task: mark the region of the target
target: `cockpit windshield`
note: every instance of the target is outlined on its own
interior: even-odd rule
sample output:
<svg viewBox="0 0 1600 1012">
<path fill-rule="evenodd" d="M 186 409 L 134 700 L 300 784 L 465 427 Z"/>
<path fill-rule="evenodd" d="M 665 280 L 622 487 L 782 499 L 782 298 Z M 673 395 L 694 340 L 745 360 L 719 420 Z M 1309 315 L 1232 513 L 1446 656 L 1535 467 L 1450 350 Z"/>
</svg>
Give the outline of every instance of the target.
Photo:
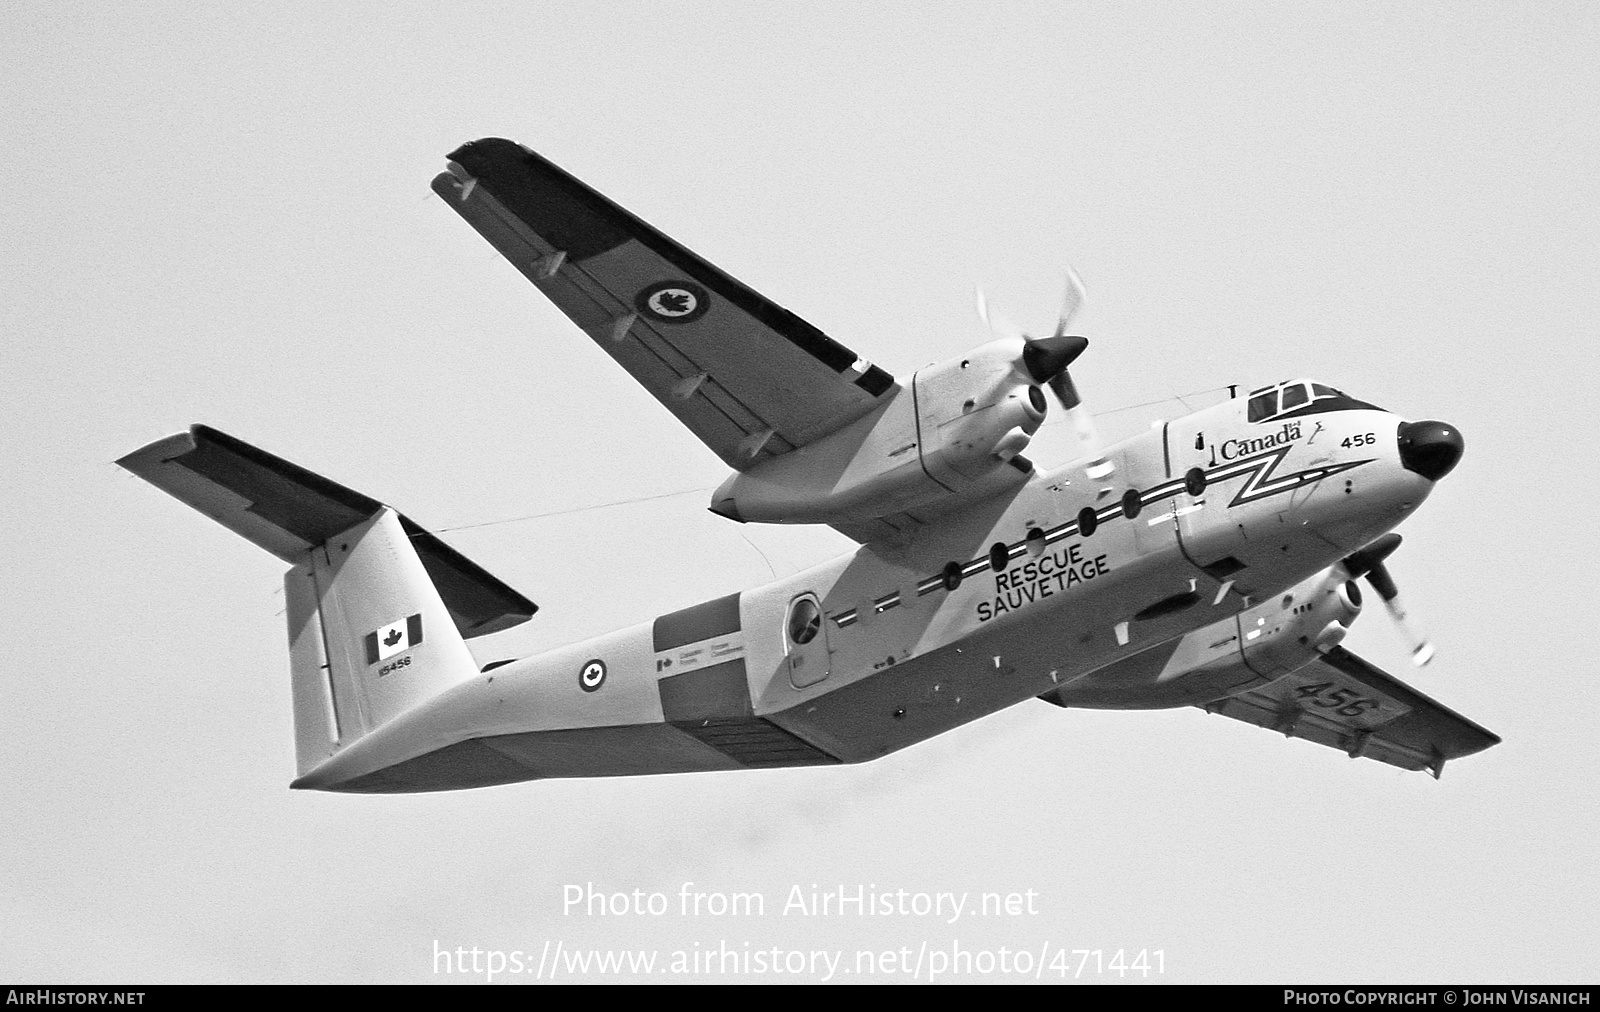
<svg viewBox="0 0 1600 1012">
<path fill-rule="evenodd" d="M 1247 418 L 1248 422 L 1262 422 L 1290 414 L 1300 415 L 1337 410 L 1346 410 L 1358 408 L 1380 410 L 1374 405 L 1357 400 L 1330 386 L 1305 380 L 1294 380 L 1252 391 L 1248 399 Z"/>
</svg>

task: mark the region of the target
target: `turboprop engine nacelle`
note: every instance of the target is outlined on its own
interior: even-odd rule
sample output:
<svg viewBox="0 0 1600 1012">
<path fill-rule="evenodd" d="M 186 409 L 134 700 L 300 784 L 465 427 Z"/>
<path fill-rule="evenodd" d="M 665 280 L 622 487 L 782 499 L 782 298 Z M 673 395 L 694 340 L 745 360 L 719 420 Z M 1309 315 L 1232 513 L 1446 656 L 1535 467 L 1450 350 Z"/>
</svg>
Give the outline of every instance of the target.
<svg viewBox="0 0 1600 1012">
<path fill-rule="evenodd" d="M 886 405 L 824 438 L 730 476 L 713 495 L 712 511 L 737 520 L 774 523 L 829 523 L 870 520 L 968 491 L 980 483 L 986 493 L 1024 482 L 1032 466 L 1017 458 L 1045 418 L 1048 401 L 1024 362 L 1024 339 L 1010 337 L 986 344 L 963 355 L 919 370 Z"/>
<path fill-rule="evenodd" d="M 1362 591 L 1342 566 L 1335 566 L 1319 577 L 1302 583 L 1281 596 L 1269 599 L 1237 616 L 1241 653 L 1250 673 L 1263 677 L 1275 678 L 1299 668 L 1341 644 L 1362 609 Z M 1240 655 L 1231 655 L 1195 668 L 1200 673 L 1237 667 Z M 1220 626 L 1227 630 L 1229 621 Z"/>
</svg>

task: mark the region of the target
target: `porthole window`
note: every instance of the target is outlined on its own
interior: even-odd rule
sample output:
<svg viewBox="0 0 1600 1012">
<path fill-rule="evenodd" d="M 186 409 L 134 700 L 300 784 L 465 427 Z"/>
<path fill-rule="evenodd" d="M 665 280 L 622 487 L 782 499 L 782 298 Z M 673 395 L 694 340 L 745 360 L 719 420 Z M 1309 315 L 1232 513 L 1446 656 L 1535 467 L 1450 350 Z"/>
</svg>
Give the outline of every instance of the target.
<svg viewBox="0 0 1600 1012">
<path fill-rule="evenodd" d="M 1026 549 L 1031 556 L 1036 558 L 1043 554 L 1046 548 L 1046 534 L 1040 527 L 1031 527 L 1028 532 L 1025 541 Z"/>
<path fill-rule="evenodd" d="M 1129 489 L 1122 498 L 1121 506 L 1124 516 L 1131 520 L 1138 516 L 1142 508 L 1142 497 L 1136 489 Z"/>
<path fill-rule="evenodd" d="M 1190 496 L 1199 497 L 1204 491 L 1207 484 L 1206 476 L 1203 470 L 1198 467 L 1194 467 L 1187 472 L 1185 478 L 1185 490 Z"/>
<path fill-rule="evenodd" d="M 992 545 L 989 555 L 990 568 L 997 573 L 1002 572 L 1006 569 L 1009 562 L 1009 549 L 1005 542 L 997 542 Z"/>
<path fill-rule="evenodd" d="M 953 591 L 960 587 L 962 580 L 962 566 L 958 563 L 953 561 L 946 564 L 942 571 L 943 585 L 947 591 Z"/>
<path fill-rule="evenodd" d="M 804 645 L 816 637 L 821 628 L 822 615 L 814 599 L 806 596 L 795 601 L 791 606 L 787 628 L 790 641 L 797 645 Z"/>
<path fill-rule="evenodd" d="M 1080 535 L 1086 538 L 1093 535 L 1097 527 L 1098 519 L 1095 510 L 1090 507 L 1084 507 L 1078 514 L 1077 522 Z"/>
</svg>

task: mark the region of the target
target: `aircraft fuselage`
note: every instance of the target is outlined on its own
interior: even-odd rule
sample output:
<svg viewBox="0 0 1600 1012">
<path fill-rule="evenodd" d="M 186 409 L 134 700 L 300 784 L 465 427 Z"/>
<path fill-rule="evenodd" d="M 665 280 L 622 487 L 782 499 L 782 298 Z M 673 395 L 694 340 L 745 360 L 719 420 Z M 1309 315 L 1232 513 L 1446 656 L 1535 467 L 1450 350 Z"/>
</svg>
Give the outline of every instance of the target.
<svg viewBox="0 0 1600 1012">
<path fill-rule="evenodd" d="M 893 544 L 873 544 L 793 576 L 539 655 L 490 668 L 351 744 L 295 783 L 299 787 L 359 791 L 447 789 L 530 779 L 858 762 L 875 758 L 1040 695 L 1067 707 L 1152 708 L 1199 704 L 1270 681 L 1312 658 L 1329 623 L 1354 615 L 1335 563 L 1394 527 L 1426 497 L 1433 484 L 1402 451 L 1402 418 L 1343 396 L 1294 412 L 1249 422 L 1243 397 L 1174 420 L 1110 448 L 1111 477 L 1089 480 L 1080 463 L 1032 476 L 1011 495 L 973 505 Z"/>
</svg>

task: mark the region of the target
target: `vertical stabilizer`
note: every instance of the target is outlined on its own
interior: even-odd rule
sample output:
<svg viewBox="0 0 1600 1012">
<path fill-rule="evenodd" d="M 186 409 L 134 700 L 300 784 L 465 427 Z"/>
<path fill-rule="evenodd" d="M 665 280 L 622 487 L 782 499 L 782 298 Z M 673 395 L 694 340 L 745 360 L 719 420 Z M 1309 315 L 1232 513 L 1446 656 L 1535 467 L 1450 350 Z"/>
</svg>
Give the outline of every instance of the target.
<svg viewBox="0 0 1600 1012">
<path fill-rule="evenodd" d="M 313 549 L 307 560 L 286 574 L 298 759 L 301 774 L 339 749 L 416 705 L 477 674 L 479 670 L 393 509 L 384 508 L 378 515 Z"/>
<path fill-rule="evenodd" d="M 198 425 L 128 454 L 117 463 L 292 565 L 285 578 L 298 766 L 302 775 L 356 740 L 409 709 L 479 673 L 464 638 L 500 631 L 526 620 L 537 609 L 533 603 L 388 506 L 214 429 Z"/>
</svg>

